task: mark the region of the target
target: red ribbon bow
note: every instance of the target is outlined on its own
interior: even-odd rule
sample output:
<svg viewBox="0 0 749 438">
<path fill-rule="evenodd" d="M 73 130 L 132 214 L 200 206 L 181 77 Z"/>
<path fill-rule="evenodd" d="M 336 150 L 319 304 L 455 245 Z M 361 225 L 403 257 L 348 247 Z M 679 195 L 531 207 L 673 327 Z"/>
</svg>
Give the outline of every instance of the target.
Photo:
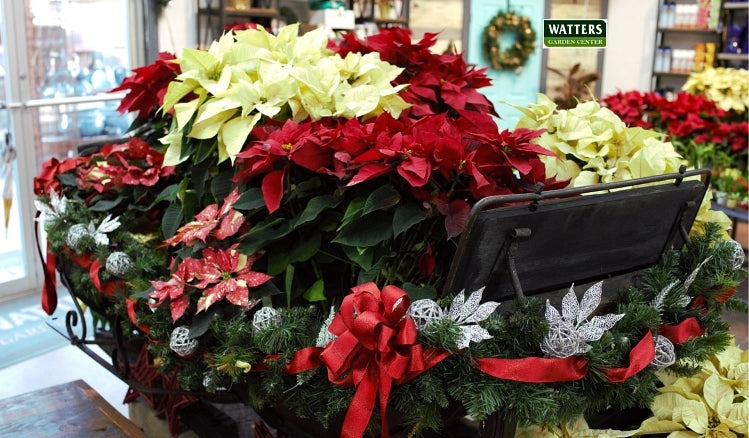
<svg viewBox="0 0 749 438">
<path fill-rule="evenodd" d="M 341 437 L 362 437 L 372 414 L 378 395 L 382 426 L 381 437 L 389 437 L 386 415 L 386 408 L 393 384 L 405 383 L 435 365 L 449 355 L 446 351 L 435 349 L 424 350 L 417 340 L 417 331 L 413 320 L 405 317 L 411 301 L 404 291 L 394 286 L 385 286 L 381 292 L 374 283 L 367 283 L 351 288 L 352 293 L 346 296 L 328 330 L 338 338 L 328 344 L 318 357 L 327 366 L 329 379 L 335 385 L 356 387 L 355 394 L 345 416 Z"/>
</svg>

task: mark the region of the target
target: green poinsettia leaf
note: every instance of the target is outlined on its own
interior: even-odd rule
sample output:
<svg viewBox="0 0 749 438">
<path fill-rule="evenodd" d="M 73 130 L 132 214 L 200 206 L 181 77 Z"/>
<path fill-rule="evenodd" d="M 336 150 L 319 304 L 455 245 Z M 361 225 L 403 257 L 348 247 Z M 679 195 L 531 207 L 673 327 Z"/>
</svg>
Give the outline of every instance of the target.
<svg viewBox="0 0 749 438">
<path fill-rule="evenodd" d="M 116 207 L 126 200 L 123 196 L 119 196 L 114 199 L 110 200 L 102 200 L 94 202 L 89 208 L 91 211 L 104 212 L 109 211 Z"/>
<path fill-rule="evenodd" d="M 374 256 L 374 252 L 373 248 L 360 248 L 348 246 L 342 246 L 341 248 L 348 259 L 363 270 L 367 271 L 371 269 L 373 265 Z"/>
<path fill-rule="evenodd" d="M 71 173 L 63 173 L 56 175 L 57 179 L 64 185 L 67 186 L 77 186 L 77 176 Z"/>
<path fill-rule="evenodd" d="M 200 140 L 188 139 L 188 144 L 193 145 L 194 151 L 190 154 L 193 155 L 193 163 L 201 163 L 206 161 L 214 157 L 214 152 L 218 142 L 214 139 Z M 206 164 L 212 165 L 216 163 L 211 162 Z"/>
<path fill-rule="evenodd" d="M 254 226 L 244 237 L 243 241 L 239 245 L 238 250 L 245 254 L 253 254 L 272 242 L 287 235 L 291 230 L 291 226 L 289 222 L 282 218 L 276 218 L 270 217 Z M 277 229 L 273 227 L 279 225 Z"/>
<path fill-rule="evenodd" d="M 366 200 L 362 198 L 357 198 L 352 200 L 347 207 L 340 225 L 339 224 L 338 231 L 339 231 L 361 216 Z"/>
<path fill-rule="evenodd" d="M 163 235 L 167 238 L 172 237 L 180 226 L 184 217 L 183 212 L 180 206 L 176 204 L 171 204 L 165 211 L 162 220 L 161 227 Z"/>
<path fill-rule="evenodd" d="M 324 292 L 324 284 L 323 280 L 318 280 L 304 292 L 303 297 L 307 300 L 311 302 L 324 301 L 327 299 Z"/>
<path fill-rule="evenodd" d="M 283 273 L 290 264 L 289 262 L 290 252 L 286 246 L 278 245 L 268 252 L 265 257 L 267 264 L 267 269 L 266 267 L 267 274 L 275 277 Z"/>
<path fill-rule="evenodd" d="M 419 223 L 426 219 L 428 215 L 428 210 L 414 203 L 407 203 L 405 204 L 401 204 L 396 208 L 392 225 L 394 237 L 396 237 L 410 228 L 410 227 Z"/>
<path fill-rule="evenodd" d="M 216 200 L 222 200 L 231 192 L 234 187 L 234 183 L 232 181 L 233 173 L 228 171 L 223 171 L 214 176 L 211 181 L 211 192 Z"/>
<path fill-rule="evenodd" d="M 260 298 L 270 296 L 278 295 L 282 293 L 275 284 L 271 281 L 267 281 L 259 286 L 252 288 L 251 297 L 256 298 Z"/>
<path fill-rule="evenodd" d="M 433 300 L 437 298 L 437 291 L 435 287 L 431 285 L 421 286 L 409 282 L 405 282 L 401 287 L 409 296 L 412 302 L 417 300 L 424 299 L 431 299 Z"/>
<path fill-rule="evenodd" d="M 310 199 L 305 208 L 296 219 L 297 219 L 294 223 L 294 229 L 298 228 L 302 225 L 311 221 L 313 221 L 325 210 L 334 207 L 339 203 L 335 196 L 331 195 L 321 195 Z"/>
<path fill-rule="evenodd" d="M 216 313 L 216 308 L 212 307 L 207 310 L 207 311 L 197 314 L 193 320 L 192 324 L 189 327 L 188 338 L 193 339 L 197 338 L 201 336 L 207 332 Z"/>
<path fill-rule="evenodd" d="M 289 262 L 292 263 L 303 262 L 311 258 L 320 250 L 322 239 L 322 234 L 318 232 L 314 232 L 306 237 L 297 241 L 293 246 L 289 254 Z"/>
<path fill-rule="evenodd" d="M 385 240 L 392 238 L 393 234 L 392 227 L 392 216 L 388 214 L 371 213 L 353 221 L 345 226 L 341 230 L 332 242 L 350 246 L 363 247 L 373 246 Z"/>
<path fill-rule="evenodd" d="M 196 192 L 196 196 L 200 199 L 202 199 L 206 188 L 206 184 L 209 177 L 209 168 L 212 163 L 206 162 L 208 161 L 204 161 L 197 164 L 193 165 L 191 172 L 193 186 Z"/>
<path fill-rule="evenodd" d="M 398 204 L 401 198 L 400 195 L 390 184 L 379 187 L 368 196 L 362 211 L 362 216 L 366 215 L 372 212 L 392 207 Z"/>
<path fill-rule="evenodd" d="M 240 197 L 235 203 L 233 207 L 238 210 L 247 211 L 265 207 L 265 202 L 263 197 L 262 190 L 258 187 L 252 187 L 243 192 Z"/>
</svg>

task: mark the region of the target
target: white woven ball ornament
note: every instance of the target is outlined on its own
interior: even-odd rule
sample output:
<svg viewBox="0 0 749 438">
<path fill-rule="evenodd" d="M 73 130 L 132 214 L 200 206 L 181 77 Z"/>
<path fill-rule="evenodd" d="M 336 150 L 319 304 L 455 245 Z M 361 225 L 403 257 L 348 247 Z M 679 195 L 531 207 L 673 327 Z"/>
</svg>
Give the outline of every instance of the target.
<svg viewBox="0 0 749 438">
<path fill-rule="evenodd" d="M 261 307 L 253 316 L 252 325 L 255 331 L 256 332 L 267 328 L 280 326 L 281 322 L 281 318 L 277 310 L 271 307 Z"/>
<path fill-rule="evenodd" d="M 676 360 L 676 356 L 673 343 L 667 338 L 660 335 L 654 335 L 655 347 L 655 356 L 650 365 L 658 369 L 662 369 L 674 364 Z"/>
<path fill-rule="evenodd" d="M 131 257 L 125 253 L 120 251 L 114 251 L 107 258 L 105 265 L 106 271 L 117 277 L 124 278 L 130 270 L 133 264 Z"/>
<path fill-rule="evenodd" d="M 575 329 L 572 325 L 565 323 L 551 323 L 549 329 L 549 331 L 540 346 L 542 352 L 548 356 L 558 358 L 565 358 L 574 355 L 578 350 L 581 341 L 578 337 Z"/>
<path fill-rule="evenodd" d="M 193 354 L 196 350 L 198 346 L 198 340 L 189 338 L 189 328 L 185 326 L 175 327 L 171 335 L 170 344 L 170 349 L 178 355 L 182 357 L 187 357 Z"/>
<path fill-rule="evenodd" d="M 76 251 L 82 239 L 90 234 L 86 225 L 82 224 L 75 224 L 69 228 L 66 237 L 66 242 L 67 246 Z"/>
<path fill-rule="evenodd" d="M 422 330 L 434 321 L 444 319 L 444 312 L 435 301 L 428 299 L 422 299 L 413 302 L 409 308 L 407 315 L 413 319 L 417 329 Z"/>
</svg>

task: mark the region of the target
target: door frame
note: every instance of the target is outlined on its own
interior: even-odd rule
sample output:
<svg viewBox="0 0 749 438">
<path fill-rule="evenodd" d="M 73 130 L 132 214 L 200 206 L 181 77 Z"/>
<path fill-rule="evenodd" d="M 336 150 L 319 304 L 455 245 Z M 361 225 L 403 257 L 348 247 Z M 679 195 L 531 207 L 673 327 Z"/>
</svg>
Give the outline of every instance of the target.
<svg viewBox="0 0 749 438">
<path fill-rule="evenodd" d="M 0 0 L 0 12 L 4 20 L 0 24 L 0 36 L 5 53 L 5 80 L 6 102 L 0 102 L 8 114 L 9 128 L 16 151 L 16 163 L 14 175 L 16 182 L 18 205 L 13 206 L 18 209 L 20 223 L 23 260 L 26 270 L 26 276 L 0 284 L 0 301 L 40 292 L 44 279 L 44 273 L 38 247 L 45 255 L 46 242 L 42 226 L 35 221 L 36 213 L 32 180 L 38 173 L 35 154 L 33 108 L 41 106 L 60 104 L 59 99 L 73 104 L 77 101 L 108 101 L 117 98 L 111 95 L 100 95 L 99 99 L 87 97 L 41 100 L 31 98 L 29 63 L 29 53 L 26 41 L 26 0 Z M 130 69 L 155 61 L 158 50 L 157 32 L 153 31 L 156 21 L 154 0 L 126 1 L 128 26 L 130 31 L 127 39 Z M 37 228 L 40 240 L 37 246 Z"/>
</svg>

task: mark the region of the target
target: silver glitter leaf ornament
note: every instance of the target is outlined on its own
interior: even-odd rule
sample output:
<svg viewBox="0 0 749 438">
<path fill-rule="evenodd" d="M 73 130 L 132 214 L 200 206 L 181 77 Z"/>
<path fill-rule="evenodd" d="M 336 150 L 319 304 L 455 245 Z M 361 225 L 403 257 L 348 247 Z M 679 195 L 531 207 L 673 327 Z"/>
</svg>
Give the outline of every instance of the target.
<svg viewBox="0 0 749 438">
<path fill-rule="evenodd" d="M 656 296 L 650 303 L 651 307 L 652 307 L 660 312 L 663 312 L 665 305 L 666 298 L 675 290 L 674 288 L 678 285 L 679 281 L 673 281 L 664 287 Z M 691 298 L 682 292 L 677 292 L 676 304 L 682 308 L 687 306 L 690 302 Z"/>
<path fill-rule="evenodd" d="M 540 345 L 542 351 L 549 356 L 562 358 L 585 353 L 592 348 L 587 342 L 595 341 L 601 338 L 604 333 L 611 328 L 622 318 L 625 314 L 610 314 L 588 318 L 600 304 L 602 292 L 602 282 L 598 282 L 589 288 L 583 295 L 579 303 L 574 291 L 574 283 L 563 297 L 561 314 L 547 299 L 545 316 L 549 325 L 549 332 Z"/>
<path fill-rule="evenodd" d="M 478 342 L 492 338 L 491 334 L 476 323 L 486 320 L 496 309 L 500 303 L 492 302 L 481 303 L 484 287 L 470 294 L 466 300 L 465 290 L 455 296 L 449 310 L 442 310 L 436 302 L 427 299 L 414 301 L 409 308 L 407 315 L 413 319 L 418 329 L 422 330 L 428 327 L 432 322 L 444 319 L 451 319 L 458 324 L 461 334 L 457 342 L 458 349 L 467 349 L 471 342 Z"/>
<path fill-rule="evenodd" d="M 684 290 L 687 291 L 696 278 L 700 270 L 704 265 L 706 263 L 710 260 L 712 259 L 712 255 L 711 255 L 701 262 L 690 274 L 684 282 Z"/>
<path fill-rule="evenodd" d="M 323 323 L 318 334 L 316 342 L 316 347 L 324 348 L 329 343 L 338 338 L 328 330 L 335 316 L 335 311 L 334 307 L 331 307 L 329 314 L 327 318 Z"/>
<path fill-rule="evenodd" d="M 94 229 L 93 223 L 89 224 L 89 230 L 97 245 L 101 245 L 105 246 L 109 244 L 109 238 L 107 234 L 115 230 L 121 225 L 118 218 L 112 219 L 111 215 L 107 215 L 102 221 L 99 226 Z"/>
<path fill-rule="evenodd" d="M 67 210 L 68 200 L 64 195 L 61 198 L 54 190 L 50 190 L 50 200 L 49 204 L 43 202 L 37 199 L 34 200 L 34 204 L 38 211 L 42 212 L 44 215 L 44 220 L 55 220 L 66 213 Z M 36 220 L 41 220 L 41 217 Z"/>
</svg>

